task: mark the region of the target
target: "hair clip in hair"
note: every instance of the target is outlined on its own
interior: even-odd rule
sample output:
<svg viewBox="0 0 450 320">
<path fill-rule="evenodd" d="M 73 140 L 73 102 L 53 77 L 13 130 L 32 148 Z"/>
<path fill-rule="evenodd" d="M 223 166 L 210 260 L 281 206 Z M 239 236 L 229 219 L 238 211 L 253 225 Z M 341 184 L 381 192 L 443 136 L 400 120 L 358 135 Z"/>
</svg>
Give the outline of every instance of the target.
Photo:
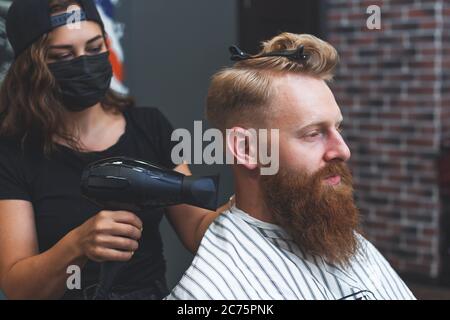
<svg viewBox="0 0 450 320">
<path fill-rule="evenodd" d="M 260 55 L 252 56 L 249 54 L 243 52 L 240 48 L 234 45 L 229 48 L 230 53 L 232 54 L 230 58 L 233 61 L 240 61 L 244 60 L 261 58 L 266 57 L 284 57 L 288 58 L 297 62 L 303 63 L 307 61 L 309 57 L 308 55 L 304 53 L 304 46 L 302 45 L 298 46 L 297 49 L 289 50 L 276 51 L 265 53 Z"/>
<path fill-rule="evenodd" d="M 230 53 L 232 54 L 230 58 L 233 61 L 240 61 L 248 59 L 252 58 L 251 57 L 250 55 L 243 52 L 238 46 L 234 45 L 231 45 L 229 49 Z"/>
<path fill-rule="evenodd" d="M 304 46 L 302 45 L 300 45 L 297 49 L 293 51 L 292 56 L 295 60 L 301 61 L 305 61 L 308 60 L 309 56 L 305 54 L 304 53 Z"/>
</svg>

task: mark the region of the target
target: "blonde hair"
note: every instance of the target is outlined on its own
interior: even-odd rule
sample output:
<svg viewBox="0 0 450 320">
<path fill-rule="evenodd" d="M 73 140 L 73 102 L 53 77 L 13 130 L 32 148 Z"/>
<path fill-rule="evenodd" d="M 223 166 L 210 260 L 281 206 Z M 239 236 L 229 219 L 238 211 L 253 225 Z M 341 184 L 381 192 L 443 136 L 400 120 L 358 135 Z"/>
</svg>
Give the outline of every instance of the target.
<svg viewBox="0 0 450 320">
<path fill-rule="evenodd" d="M 254 126 L 256 122 L 260 123 L 264 120 L 268 110 L 268 106 L 274 94 L 272 83 L 273 79 L 290 73 L 306 75 L 328 81 L 332 80 L 335 68 L 339 59 L 337 51 L 328 43 L 312 35 L 302 34 L 283 33 L 262 44 L 262 50 L 254 57 L 271 52 L 285 50 L 296 50 L 300 45 L 304 45 L 304 54 L 308 56 L 307 62 L 298 61 L 285 57 L 263 57 L 239 61 L 231 67 L 223 69 L 214 75 L 208 91 L 206 107 L 206 116 L 210 123 L 223 131 L 227 128 L 238 125 L 247 126 Z"/>
</svg>

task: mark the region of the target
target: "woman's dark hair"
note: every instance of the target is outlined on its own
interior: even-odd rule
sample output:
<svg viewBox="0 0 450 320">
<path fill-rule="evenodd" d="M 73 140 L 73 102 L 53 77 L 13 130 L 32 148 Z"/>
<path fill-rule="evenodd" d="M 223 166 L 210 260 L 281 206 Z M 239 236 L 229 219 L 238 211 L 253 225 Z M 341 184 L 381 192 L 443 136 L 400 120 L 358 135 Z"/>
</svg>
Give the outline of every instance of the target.
<svg viewBox="0 0 450 320">
<path fill-rule="evenodd" d="M 41 143 L 44 154 L 48 156 L 55 150 L 54 138 L 57 137 L 63 140 L 73 149 L 80 151 L 81 147 L 77 138 L 67 129 L 63 116 L 65 111 L 56 95 L 58 88 L 52 73 L 48 69 L 46 61 L 49 45 L 48 34 L 45 34 L 17 57 L 9 69 L 0 89 L 0 137 L 4 137 L 16 139 L 20 142 L 23 148 L 28 140 Z M 118 113 L 134 106 L 134 102 L 132 98 L 119 95 L 110 89 L 100 104 L 106 110 L 111 110 Z M 73 0 L 49 0 L 51 13 L 67 10 L 68 6 L 79 3 Z M 108 36 L 104 33 L 105 44 Z"/>
</svg>

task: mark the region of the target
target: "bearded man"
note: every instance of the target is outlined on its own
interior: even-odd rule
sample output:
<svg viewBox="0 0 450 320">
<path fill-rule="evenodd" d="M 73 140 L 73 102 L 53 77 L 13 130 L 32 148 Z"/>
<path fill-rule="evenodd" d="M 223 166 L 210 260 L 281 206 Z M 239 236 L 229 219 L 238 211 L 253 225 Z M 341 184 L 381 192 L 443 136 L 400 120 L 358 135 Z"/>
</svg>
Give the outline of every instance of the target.
<svg viewBox="0 0 450 320">
<path fill-rule="evenodd" d="M 208 94 L 206 114 L 209 121 L 226 135 L 226 150 L 236 159 L 233 169 L 235 181 L 235 205 L 218 217 L 210 226 L 190 267 L 167 299 L 416 299 L 412 293 L 377 249 L 359 233 L 359 212 L 354 203 L 351 174 L 346 164 L 351 152 L 340 134 L 343 117 L 327 82 L 332 79 L 338 56 L 336 50 L 329 44 L 311 35 L 283 33 L 264 43 L 261 53 L 251 56 L 236 47 L 231 48 L 236 63 L 214 75 Z M 255 148 L 261 144 L 250 143 L 250 130 L 258 131 L 262 129 L 277 130 L 278 140 L 271 136 L 265 140 L 267 144 L 277 144 L 279 166 L 277 174 L 263 174 L 265 166 Z"/>
</svg>

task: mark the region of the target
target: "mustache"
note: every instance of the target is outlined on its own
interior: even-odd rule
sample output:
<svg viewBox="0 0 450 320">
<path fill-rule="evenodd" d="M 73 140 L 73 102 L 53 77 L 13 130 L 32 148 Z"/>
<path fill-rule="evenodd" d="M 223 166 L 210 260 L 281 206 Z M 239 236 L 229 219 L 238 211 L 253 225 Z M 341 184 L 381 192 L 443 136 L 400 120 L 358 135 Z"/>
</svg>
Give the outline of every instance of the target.
<svg viewBox="0 0 450 320">
<path fill-rule="evenodd" d="M 340 160 L 335 160 L 337 161 L 332 161 L 328 163 L 322 168 L 316 171 L 312 176 L 312 181 L 320 181 L 331 176 L 336 176 L 336 175 L 340 176 L 343 183 L 347 185 L 352 185 L 352 176 L 351 172 L 346 163 Z"/>
</svg>

